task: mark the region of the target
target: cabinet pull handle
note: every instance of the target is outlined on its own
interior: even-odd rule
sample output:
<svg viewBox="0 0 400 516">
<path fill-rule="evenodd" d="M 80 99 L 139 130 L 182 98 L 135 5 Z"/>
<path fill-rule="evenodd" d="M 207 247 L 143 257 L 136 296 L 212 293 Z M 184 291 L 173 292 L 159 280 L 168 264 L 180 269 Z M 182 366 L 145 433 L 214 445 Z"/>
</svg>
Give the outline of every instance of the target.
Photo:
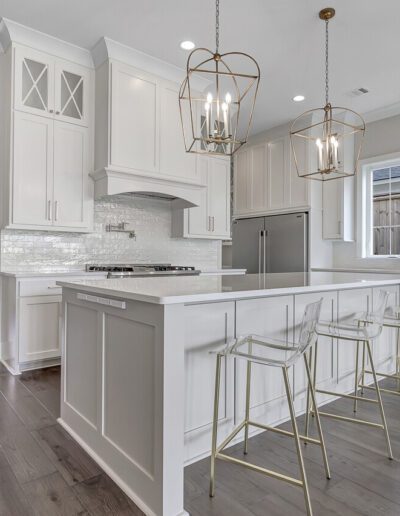
<svg viewBox="0 0 400 516">
<path fill-rule="evenodd" d="M 58 201 L 55 201 L 55 221 L 59 220 L 58 219 Z"/>
<path fill-rule="evenodd" d="M 60 114 L 60 111 L 56 111 L 55 114 L 58 115 Z"/>
<path fill-rule="evenodd" d="M 50 222 L 51 220 L 51 200 L 48 200 L 47 213 L 47 217 Z"/>
<path fill-rule="evenodd" d="M 210 233 L 211 231 L 211 216 L 208 216 L 208 227 L 207 229 Z"/>
<path fill-rule="evenodd" d="M 54 111 L 55 110 L 51 109 L 50 108 L 49 113 L 53 113 Z"/>
<path fill-rule="evenodd" d="M 212 230 L 214 233 L 215 229 L 215 218 L 213 215 L 212 220 Z"/>
<path fill-rule="evenodd" d="M 57 286 L 48 286 L 47 288 L 51 290 L 54 289 L 58 289 L 62 288 L 60 287 L 56 285 Z"/>
</svg>

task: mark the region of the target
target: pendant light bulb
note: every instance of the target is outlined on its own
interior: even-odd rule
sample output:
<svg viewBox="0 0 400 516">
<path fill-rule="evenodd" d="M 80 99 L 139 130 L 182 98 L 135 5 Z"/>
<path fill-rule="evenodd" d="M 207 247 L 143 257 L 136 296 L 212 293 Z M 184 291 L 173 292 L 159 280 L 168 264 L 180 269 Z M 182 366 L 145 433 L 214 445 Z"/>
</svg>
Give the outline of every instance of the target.
<svg viewBox="0 0 400 516">
<path fill-rule="evenodd" d="M 230 93 L 228 92 L 225 97 L 225 100 L 227 104 L 230 104 L 232 101 L 232 97 Z"/>
<path fill-rule="evenodd" d="M 207 95 L 207 103 L 211 104 L 213 100 L 213 97 L 210 91 Z"/>
</svg>

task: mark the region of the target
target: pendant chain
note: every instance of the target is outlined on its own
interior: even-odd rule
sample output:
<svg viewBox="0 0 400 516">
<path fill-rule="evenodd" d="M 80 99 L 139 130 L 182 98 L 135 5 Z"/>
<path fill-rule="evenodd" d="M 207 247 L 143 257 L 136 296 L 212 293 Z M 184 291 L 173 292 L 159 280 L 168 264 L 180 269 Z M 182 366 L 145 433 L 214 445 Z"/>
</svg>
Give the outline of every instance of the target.
<svg viewBox="0 0 400 516">
<path fill-rule="evenodd" d="M 219 0 L 216 0 L 216 53 L 219 53 L 219 34 L 220 30 L 219 25 Z"/>
<path fill-rule="evenodd" d="M 325 55 L 325 88 L 326 102 L 326 106 L 329 102 L 329 29 L 328 31 L 329 20 L 326 20 L 326 37 L 325 44 L 326 42 Z"/>
</svg>

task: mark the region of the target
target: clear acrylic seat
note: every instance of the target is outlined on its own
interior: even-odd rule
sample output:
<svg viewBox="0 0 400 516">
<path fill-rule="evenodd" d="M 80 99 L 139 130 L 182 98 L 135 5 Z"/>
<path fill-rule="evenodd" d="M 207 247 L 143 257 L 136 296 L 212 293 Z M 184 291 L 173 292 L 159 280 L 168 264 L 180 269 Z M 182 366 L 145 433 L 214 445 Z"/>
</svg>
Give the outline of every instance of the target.
<svg viewBox="0 0 400 516">
<path fill-rule="evenodd" d="M 266 336 L 252 335 L 243 336 L 236 339 L 234 342 L 216 353 L 225 356 L 231 355 L 237 358 L 246 360 L 257 363 L 275 367 L 289 367 L 295 363 L 315 341 L 316 337 L 316 326 L 318 322 L 322 300 L 321 301 L 307 305 L 304 314 L 300 328 L 298 343 L 278 339 Z"/>
<path fill-rule="evenodd" d="M 223 349 L 215 351 L 216 357 L 216 369 L 213 426 L 212 437 L 210 486 L 210 496 L 214 496 L 215 476 L 215 461 L 219 459 L 243 466 L 249 469 L 302 488 L 304 493 L 307 515 L 312 516 L 312 511 L 310 497 L 300 441 L 320 446 L 327 478 L 330 478 L 329 465 L 318 410 L 312 385 L 311 373 L 305 353 L 316 340 L 316 326 L 319 318 L 322 300 L 307 305 L 304 314 L 300 327 L 298 343 L 291 343 L 264 336 L 250 335 L 240 337 Z M 300 472 L 300 479 L 244 461 L 225 453 L 225 447 L 244 429 L 244 454 L 248 453 L 249 426 L 278 433 L 294 439 L 296 447 Z M 253 421 L 250 417 L 250 406 L 251 372 L 253 363 L 276 367 L 280 367 L 282 371 L 292 428 L 292 432 Z M 246 387 L 245 418 L 218 447 L 217 440 L 220 383 L 222 358 L 231 357 L 247 361 Z M 308 384 L 311 390 L 310 399 L 316 418 L 318 434 L 318 439 L 313 438 L 299 434 L 288 371 L 302 356 L 304 361 Z"/>
</svg>

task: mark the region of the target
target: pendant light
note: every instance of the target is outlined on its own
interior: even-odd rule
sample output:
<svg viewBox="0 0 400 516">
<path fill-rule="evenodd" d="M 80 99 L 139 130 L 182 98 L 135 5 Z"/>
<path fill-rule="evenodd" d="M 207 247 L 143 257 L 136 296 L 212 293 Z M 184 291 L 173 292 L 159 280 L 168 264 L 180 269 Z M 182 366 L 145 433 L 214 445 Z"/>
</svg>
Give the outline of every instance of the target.
<svg viewBox="0 0 400 516">
<path fill-rule="evenodd" d="M 187 61 L 187 74 L 180 88 L 179 97 L 180 113 L 186 152 L 226 155 L 231 155 L 246 143 L 250 129 L 260 77 L 260 70 L 256 61 L 250 56 L 242 52 L 236 52 L 220 53 L 219 44 L 219 0 L 216 0 L 216 48 L 214 52 L 205 48 L 196 49 L 191 52 Z M 195 91 L 192 84 L 196 76 L 200 76 L 209 83 L 204 92 Z"/>
<path fill-rule="evenodd" d="M 319 18 L 325 22 L 325 107 L 307 111 L 293 121 L 290 132 L 291 145 L 298 176 L 323 181 L 336 179 L 355 175 L 365 131 L 365 123 L 361 115 L 350 109 L 332 106 L 329 99 L 329 22 L 335 15 L 335 10 L 331 8 L 325 8 L 319 12 Z M 310 140 L 310 157 L 309 164 L 301 163 L 296 154 L 299 143 L 305 139 Z M 354 137 L 358 132 L 360 137 Z"/>
</svg>

